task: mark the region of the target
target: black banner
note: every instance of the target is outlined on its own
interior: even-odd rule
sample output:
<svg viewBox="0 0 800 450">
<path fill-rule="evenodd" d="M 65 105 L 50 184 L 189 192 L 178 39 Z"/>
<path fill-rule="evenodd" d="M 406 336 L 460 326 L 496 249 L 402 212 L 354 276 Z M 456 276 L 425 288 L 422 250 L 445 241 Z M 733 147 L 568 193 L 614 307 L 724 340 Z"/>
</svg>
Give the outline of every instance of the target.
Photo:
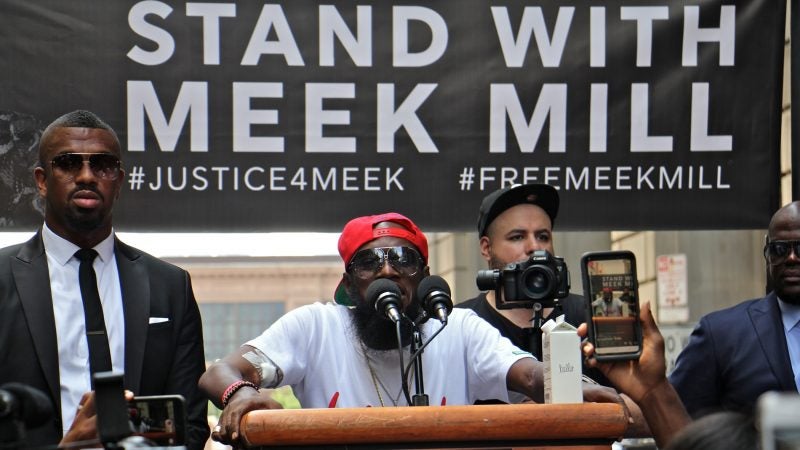
<svg viewBox="0 0 800 450">
<path fill-rule="evenodd" d="M 397 2 L 384 0 L 342 1 L 215 2 L 5 0 L 0 8 L 0 220 L 3 229 L 29 229 L 42 221 L 31 173 L 40 129 L 56 117 L 74 109 L 92 109 L 117 129 L 124 148 L 125 186 L 114 221 L 122 229 L 177 231 L 338 231 L 350 217 L 393 210 L 411 216 L 426 230 L 474 230 L 481 197 L 504 184 L 542 182 L 558 187 L 562 201 L 558 230 L 764 228 L 779 202 L 779 143 L 785 8 L 784 0 L 665 2 L 508 1 L 468 0 Z"/>
</svg>

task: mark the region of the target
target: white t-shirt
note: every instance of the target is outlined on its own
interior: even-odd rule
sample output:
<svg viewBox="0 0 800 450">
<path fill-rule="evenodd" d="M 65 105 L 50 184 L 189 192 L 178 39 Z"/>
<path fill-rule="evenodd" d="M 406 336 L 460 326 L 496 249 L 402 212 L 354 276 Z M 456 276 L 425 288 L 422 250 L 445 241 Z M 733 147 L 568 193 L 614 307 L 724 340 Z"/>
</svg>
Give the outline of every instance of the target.
<svg viewBox="0 0 800 450">
<path fill-rule="evenodd" d="M 364 351 L 351 320 L 351 313 L 347 307 L 330 303 L 316 303 L 290 311 L 258 337 L 245 343 L 258 349 L 269 357 L 282 372 L 283 378 L 274 386 L 291 385 L 303 408 L 324 408 L 330 405 L 332 398 L 337 397 L 336 406 L 341 407 L 381 406 L 381 398 L 385 406 L 407 405 L 401 389 L 399 357 L 396 349 L 382 352 L 366 349 L 371 363 L 365 360 Z M 424 390 L 431 406 L 472 404 L 477 399 L 496 399 L 507 401 L 506 376 L 509 369 L 517 360 L 532 356 L 516 347 L 493 327 L 468 309 L 453 309 L 445 329 L 424 349 L 422 359 Z M 432 319 L 422 326 L 423 340 L 433 335 L 441 325 L 438 320 Z M 409 375 L 409 394 L 414 395 L 413 375 Z M 410 356 L 407 347 L 404 353 L 404 364 L 408 364 Z"/>
</svg>

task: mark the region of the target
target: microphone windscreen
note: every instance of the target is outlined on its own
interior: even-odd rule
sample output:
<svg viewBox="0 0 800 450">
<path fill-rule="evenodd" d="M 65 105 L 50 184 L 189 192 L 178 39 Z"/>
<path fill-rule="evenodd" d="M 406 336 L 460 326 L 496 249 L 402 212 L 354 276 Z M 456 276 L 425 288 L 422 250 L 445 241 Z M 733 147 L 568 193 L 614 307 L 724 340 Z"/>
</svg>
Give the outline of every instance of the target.
<svg viewBox="0 0 800 450">
<path fill-rule="evenodd" d="M 378 296 L 386 292 L 394 294 L 399 298 L 402 294 L 398 285 L 393 281 L 384 278 L 380 278 L 372 282 L 367 288 L 365 296 L 369 304 L 373 304 L 377 301 Z"/>
<path fill-rule="evenodd" d="M 443 323 L 446 322 L 446 315 L 450 314 L 453 308 L 450 288 L 447 282 L 440 276 L 432 275 L 423 279 L 418 286 L 417 292 L 417 296 L 421 301 L 424 309 L 429 316 L 438 317 Z"/>
<path fill-rule="evenodd" d="M 441 291 L 447 294 L 448 297 L 451 296 L 451 291 L 448 283 L 442 277 L 435 275 L 431 275 L 424 278 L 420 283 L 417 290 L 417 294 L 418 298 L 423 299 L 429 294 L 434 291 Z"/>
<path fill-rule="evenodd" d="M 26 426 L 31 428 L 41 426 L 53 418 L 53 407 L 52 403 L 47 395 L 39 390 L 21 383 L 11 382 L 0 386 L 0 389 L 10 392 L 17 400 L 20 409 L 19 416 Z"/>
</svg>

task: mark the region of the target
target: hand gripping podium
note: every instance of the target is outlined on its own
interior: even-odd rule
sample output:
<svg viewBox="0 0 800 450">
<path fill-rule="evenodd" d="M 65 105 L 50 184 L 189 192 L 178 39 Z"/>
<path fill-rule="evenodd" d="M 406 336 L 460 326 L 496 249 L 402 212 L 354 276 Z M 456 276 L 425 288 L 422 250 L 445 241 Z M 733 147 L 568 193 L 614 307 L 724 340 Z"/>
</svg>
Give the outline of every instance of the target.
<svg viewBox="0 0 800 450">
<path fill-rule="evenodd" d="M 253 411 L 243 416 L 241 432 L 247 447 L 298 449 L 304 448 L 347 449 L 496 448 L 520 447 L 540 449 L 609 449 L 613 441 L 623 436 L 627 427 L 627 421 L 621 405 L 613 403 L 583 403 L 579 404 L 542 404 L 362 408 L 274 410 Z"/>
</svg>

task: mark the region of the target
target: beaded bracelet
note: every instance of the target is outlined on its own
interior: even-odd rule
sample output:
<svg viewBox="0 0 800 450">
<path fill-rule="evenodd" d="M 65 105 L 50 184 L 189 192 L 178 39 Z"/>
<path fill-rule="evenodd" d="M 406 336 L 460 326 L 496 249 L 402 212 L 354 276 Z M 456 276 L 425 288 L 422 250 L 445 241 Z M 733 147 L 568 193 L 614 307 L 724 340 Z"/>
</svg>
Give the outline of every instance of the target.
<svg viewBox="0 0 800 450">
<path fill-rule="evenodd" d="M 221 398 L 221 403 L 224 409 L 226 407 L 231 397 L 243 387 L 250 387 L 258 391 L 258 386 L 253 383 L 249 381 L 244 380 L 240 380 L 233 383 L 227 387 L 223 394 Z"/>
</svg>

